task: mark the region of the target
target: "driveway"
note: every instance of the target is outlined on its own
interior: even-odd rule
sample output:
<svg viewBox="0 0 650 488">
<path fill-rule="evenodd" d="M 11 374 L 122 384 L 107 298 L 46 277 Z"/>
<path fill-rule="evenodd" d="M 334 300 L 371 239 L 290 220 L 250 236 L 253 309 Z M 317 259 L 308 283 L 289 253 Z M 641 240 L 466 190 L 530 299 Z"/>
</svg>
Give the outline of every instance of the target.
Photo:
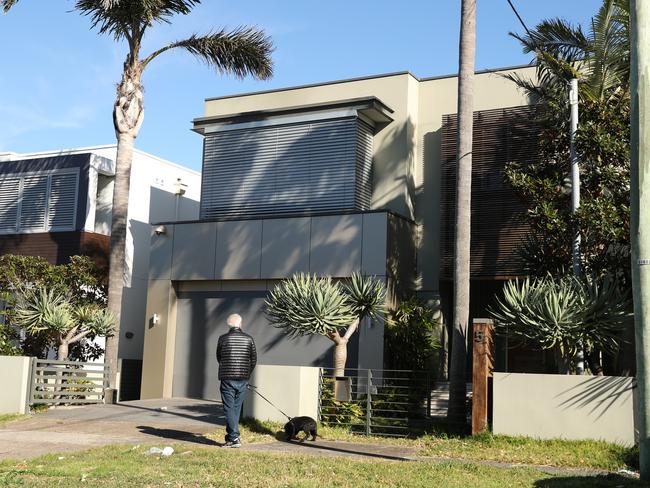
<svg viewBox="0 0 650 488">
<path fill-rule="evenodd" d="M 30 419 L 12 422 L 0 428 L 0 459 L 25 459 L 48 453 L 82 450 L 110 444 L 128 444 L 153 443 L 161 438 L 217 445 L 203 435 L 225 426 L 221 404 L 213 401 L 176 398 L 175 399 L 131 401 L 113 405 L 95 405 L 57 408 L 35 415 Z"/>
<path fill-rule="evenodd" d="M 218 442 L 209 439 L 204 435 L 224 427 L 225 423 L 221 404 L 215 401 L 176 398 L 160 400 L 145 400 L 126 402 L 114 405 L 97 405 L 57 408 L 35 415 L 30 419 L 11 422 L 0 428 L 0 459 L 27 459 L 45 454 L 76 451 L 113 444 L 151 444 L 163 446 L 176 441 L 202 444 L 208 446 L 220 446 Z M 376 459 L 409 460 L 414 459 L 417 449 L 411 447 L 341 442 L 320 439 L 316 442 L 292 443 L 274 441 L 244 445 L 242 450 L 329 456 L 361 457 Z"/>
</svg>

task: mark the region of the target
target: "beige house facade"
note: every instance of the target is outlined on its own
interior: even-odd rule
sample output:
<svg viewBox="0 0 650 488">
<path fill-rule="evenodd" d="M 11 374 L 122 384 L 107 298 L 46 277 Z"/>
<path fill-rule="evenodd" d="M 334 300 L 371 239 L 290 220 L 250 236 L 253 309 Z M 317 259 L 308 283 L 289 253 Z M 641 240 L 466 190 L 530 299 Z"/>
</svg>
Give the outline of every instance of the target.
<svg viewBox="0 0 650 488">
<path fill-rule="evenodd" d="M 450 155 L 453 151 L 457 76 L 419 78 L 406 72 L 209 99 L 205 100 L 205 113 L 194 121 L 194 131 L 202 136 L 204 149 L 199 220 L 183 222 L 161 222 L 152 228 L 141 398 L 181 396 L 213 398 L 217 397 L 215 340 L 225 329 L 225 317 L 234 311 L 243 314 L 245 326 L 256 339 L 261 364 L 278 365 L 327 366 L 332 360 L 329 340 L 317 337 L 290 340 L 267 323 L 263 312 L 265 295 L 276 282 L 297 272 L 324 274 L 343 279 L 356 271 L 385 280 L 393 301 L 414 294 L 432 300 L 444 299 L 450 281 L 443 264 L 453 199 L 450 190 Z M 503 190 L 495 176 L 506 160 L 526 146 L 513 130 L 513 113 L 521 114 L 530 101 L 504 74 L 534 77 L 534 66 L 478 72 L 475 81 L 475 106 L 478 133 L 474 148 L 479 162 L 477 219 L 499 218 L 505 207 L 488 198 Z M 383 323 L 364 322 L 349 353 L 348 367 L 377 368 L 383 367 Z M 476 239 L 482 263 L 477 263 L 476 282 L 501 280 L 513 274 L 490 266 L 490 261 L 511 262 L 497 244 L 484 245 Z"/>
</svg>

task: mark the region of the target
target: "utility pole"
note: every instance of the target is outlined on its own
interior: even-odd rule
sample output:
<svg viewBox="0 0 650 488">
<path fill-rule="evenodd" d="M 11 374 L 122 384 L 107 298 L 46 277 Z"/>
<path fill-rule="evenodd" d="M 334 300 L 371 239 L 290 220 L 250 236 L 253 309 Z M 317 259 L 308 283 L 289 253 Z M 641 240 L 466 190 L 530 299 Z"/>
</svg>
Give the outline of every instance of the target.
<svg viewBox="0 0 650 488">
<path fill-rule="evenodd" d="M 570 147 L 571 181 L 572 189 L 571 198 L 571 208 L 572 214 L 576 213 L 580 205 L 580 184 L 579 163 L 576 148 L 576 140 L 579 116 L 579 102 L 578 81 L 575 77 L 570 80 L 569 100 L 570 108 Z M 574 231 L 574 235 L 572 243 L 572 267 L 575 277 L 581 277 L 581 270 L 580 247 L 581 242 L 580 229 L 576 227 Z M 576 374 L 581 375 L 584 373 L 584 349 L 581 344 L 578 350 L 576 357 Z"/>
<path fill-rule="evenodd" d="M 650 3 L 646 0 L 630 0 L 631 40 L 631 149 L 631 223 L 630 227 L 631 239 L 632 277 L 635 323 L 638 399 L 640 475 L 642 480 L 650 480 L 650 384 L 648 373 L 650 369 Z"/>
</svg>

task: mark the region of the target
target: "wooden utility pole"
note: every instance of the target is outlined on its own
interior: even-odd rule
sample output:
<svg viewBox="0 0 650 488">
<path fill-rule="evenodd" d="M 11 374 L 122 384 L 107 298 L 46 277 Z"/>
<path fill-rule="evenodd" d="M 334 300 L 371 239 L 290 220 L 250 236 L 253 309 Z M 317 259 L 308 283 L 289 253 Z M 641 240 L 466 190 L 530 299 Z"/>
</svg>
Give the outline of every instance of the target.
<svg viewBox="0 0 650 488">
<path fill-rule="evenodd" d="M 450 385 L 450 393 L 448 419 L 453 425 L 464 425 L 466 421 L 466 379 L 467 335 L 469 315 L 471 207 L 472 154 L 473 134 L 473 104 L 474 94 L 473 81 L 475 68 L 476 0 L 462 0 L 459 52 L 458 103 L 458 129 L 456 171 L 456 206 L 454 264 L 454 291 L 453 328 L 451 340 Z"/>
<path fill-rule="evenodd" d="M 488 319 L 473 319 L 473 370 L 472 393 L 472 435 L 479 434 L 487 429 L 489 396 L 488 385 L 488 378 L 492 376 L 493 366 L 493 349 L 494 345 L 493 336 L 494 329 L 492 320 Z"/>
<path fill-rule="evenodd" d="M 650 378 L 648 374 L 650 370 L 650 2 L 646 0 L 630 0 L 631 28 L 631 152 L 631 214 L 632 278 L 634 302 L 638 391 L 640 476 L 642 480 L 650 481 Z"/>
</svg>

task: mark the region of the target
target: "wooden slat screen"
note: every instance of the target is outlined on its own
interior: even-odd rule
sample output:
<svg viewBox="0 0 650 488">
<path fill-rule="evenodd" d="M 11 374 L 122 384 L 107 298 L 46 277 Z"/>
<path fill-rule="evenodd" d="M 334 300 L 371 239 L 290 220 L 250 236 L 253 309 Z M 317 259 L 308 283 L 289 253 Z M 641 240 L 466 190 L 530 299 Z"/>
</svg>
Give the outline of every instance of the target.
<svg viewBox="0 0 650 488">
<path fill-rule="evenodd" d="M 356 117 L 252 128 L 209 133 L 205 136 L 200 218 L 207 219 L 347 210 L 368 210 L 370 203 L 370 176 L 372 161 L 372 128 Z"/>
<path fill-rule="evenodd" d="M 474 128 L 472 174 L 471 277 L 500 278 L 524 275 L 523 264 L 516 250 L 529 229 L 525 219 L 527 209 L 504 179 L 505 164 L 512 161 L 523 162 L 537 161 L 538 155 L 538 128 L 533 119 L 533 109 L 527 106 L 480 111 L 474 113 Z M 453 276 L 456 168 L 457 116 L 453 114 L 443 116 L 441 186 L 441 277 L 448 280 Z"/>
</svg>

